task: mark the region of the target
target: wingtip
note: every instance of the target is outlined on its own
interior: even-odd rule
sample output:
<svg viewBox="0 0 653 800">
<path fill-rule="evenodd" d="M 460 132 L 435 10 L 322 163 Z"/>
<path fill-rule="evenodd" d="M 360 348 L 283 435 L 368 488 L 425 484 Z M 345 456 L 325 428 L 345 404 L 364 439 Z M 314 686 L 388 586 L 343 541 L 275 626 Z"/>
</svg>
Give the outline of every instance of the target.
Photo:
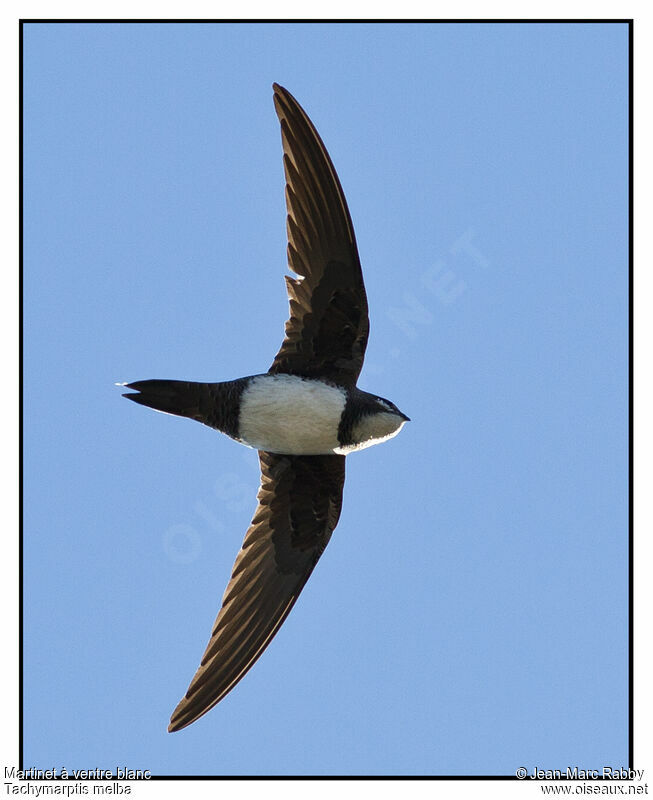
<svg viewBox="0 0 653 800">
<path fill-rule="evenodd" d="M 173 712 L 170 719 L 169 724 L 167 729 L 168 733 L 178 732 L 192 723 L 197 718 L 192 716 L 189 719 L 187 714 L 184 714 L 184 701 L 187 699 L 184 697 L 177 706 Z"/>
<path fill-rule="evenodd" d="M 273 88 L 273 98 L 276 103 L 280 103 L 284 102 L 287 104 L 293 102 L 297 103 L 296 99 L 293 96 L 286 88 L 276 82 L 272 84 Z"/>
<path fill-rule="evenodd" d="M 283 100 L 287 97 L 287 93 L 285 89 L 277 83 L 273 83 L 273 102 L 278 116 L 280 115 L 283 108 Z"/>
<path fill-rule="evenodd" d="M 178 707 L 176 707 L 172 714 L 167 728 L 167 732 L 170 733 L 176 732 L 186 726 L 180 721 L 178 713 Z"/>
</svg>

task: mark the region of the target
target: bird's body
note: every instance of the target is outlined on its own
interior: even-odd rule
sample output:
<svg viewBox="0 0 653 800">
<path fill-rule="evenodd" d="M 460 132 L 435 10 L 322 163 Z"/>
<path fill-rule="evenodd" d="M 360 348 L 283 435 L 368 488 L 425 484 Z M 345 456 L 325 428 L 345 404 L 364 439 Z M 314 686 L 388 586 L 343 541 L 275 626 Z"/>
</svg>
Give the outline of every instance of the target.
<svg viewBox="0 0 653 800">
<path fill-rule="evenodd" d="M 304 455 L 324 455 L 338 452 L 339 445 L 338 432 L 341 416 L 347 402 L 347 391 L 342 387 L 314 379 L 307 379 L 299 376 L 278 374 L 257 376 L 250 381 L 241 399 L 240 418 L 240 438 L 242 442 L 257 449 L 283 454 Z"/>
<path fill-rule="evenodd" d="M 347 454 L 391 438 L 401 430 L 406 418 L 387 401 L 353 387 L 345 387 L 326 381 L 294 375 L 266 373 L 226 382 L 210 383 L 153 380 L 130 383 L 129 388 L 137 390 L 139 395 L 126 395 L 139 403 L 163 412 L 193 418 L 218 430 L 249 447 L 278 454 L 307 455 Z M 387 409 L 370 413 L 380 402 L 388 405 Z"/>
<path fill-rule="evenodd" d="M 362 365 L 369 331 L 367 302 L 353 228 L 342 189 L 325 147 L 310 120 L 291 94 L 275 83 L 275 105 L 281 124 L 285 169 L 289 266 L 298 277 L 285 277 L 291 306 L 284 341 L 267 373 L 222 382 L 204 383 L 170 380 L 147 380 L 124 384 L 135 393 L 125 394 L 129 399 L 159 411 L 195 419 L 260 452 L 261 480 L 257 509 L 238 556 L 202 661 L 185 695 L 173 713 L 169 731 L 184 728 L 219 702 L 256 661 L 286 618 L 330 538 L 340 516 L 346 455 L 394 437 L 408 419 L 392 402 L 361 390 L 356 385 Z"/>
</svg>

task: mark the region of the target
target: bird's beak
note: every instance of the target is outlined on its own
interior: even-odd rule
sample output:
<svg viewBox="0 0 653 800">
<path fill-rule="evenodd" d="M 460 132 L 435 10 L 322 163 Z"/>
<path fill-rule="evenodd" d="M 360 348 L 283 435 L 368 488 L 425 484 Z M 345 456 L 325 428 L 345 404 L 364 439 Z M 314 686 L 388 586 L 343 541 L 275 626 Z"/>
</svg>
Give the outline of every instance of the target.
<svg viewBox="0 0 653 800">
<path fill-rule="evenodd" d="M 409 417 L 401 412 L 400 411 L 401 417 L 402 417 L 404 421 L 411 421 Z"/>
</svg>

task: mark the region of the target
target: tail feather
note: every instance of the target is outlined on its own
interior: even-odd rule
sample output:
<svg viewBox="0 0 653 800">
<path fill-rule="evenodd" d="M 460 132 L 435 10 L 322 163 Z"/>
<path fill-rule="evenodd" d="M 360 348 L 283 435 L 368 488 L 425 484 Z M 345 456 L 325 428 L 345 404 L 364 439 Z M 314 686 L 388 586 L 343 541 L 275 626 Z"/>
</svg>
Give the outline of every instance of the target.
<svg viewBox="0 0 653 800">
<path fill-rule="evenodd" d="M 191 418 L 206 423 L 208 410 L 207 405 L 208 395 L 206 383 L 151 379 L 125 384 L 126 388 L 133 390 L 138 393 L 125 393 L 123 396 L 137 403 L 165 413 Z"/>
</svg>

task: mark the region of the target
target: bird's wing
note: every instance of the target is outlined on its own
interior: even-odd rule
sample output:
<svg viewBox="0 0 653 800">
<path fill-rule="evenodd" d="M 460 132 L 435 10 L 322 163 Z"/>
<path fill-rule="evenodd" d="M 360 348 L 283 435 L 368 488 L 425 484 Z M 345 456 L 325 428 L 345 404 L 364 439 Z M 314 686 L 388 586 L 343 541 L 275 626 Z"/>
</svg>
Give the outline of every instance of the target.
<svg viewBox="0 0 653 800">
<path fill-rule="evenodd" d="M 185 727 L 212 708 L 227 694 L 252 666 L 276 633 L 290 611 L 330 538 L 340 515 L 345 472 L 345 457 L 338 455 L 304 456 L 281 455 L 260 451 L 261 483 L 258 495 L 258 506 L 237 558 L 208 644 L 200 665 L 184 697 L 173 712 L 168 730 L 175 731 Z"/>
<path fill-rule="evenodd" d="M 287 373 L 328 379 L 345 386 L 355 384 L 361 370 L 369 331 L 368 306 L 353 227 L 342 188 L 328 153 L 313 124 L 292 95 L 274 83 L 274 103 L 281 125 L 286 183 L 288 258 L 290 269 L 301 278 L 286 277 L 291 315 L 286 324 L 284 341 L 269 371 L 273 373 Z"/>
</svg>

